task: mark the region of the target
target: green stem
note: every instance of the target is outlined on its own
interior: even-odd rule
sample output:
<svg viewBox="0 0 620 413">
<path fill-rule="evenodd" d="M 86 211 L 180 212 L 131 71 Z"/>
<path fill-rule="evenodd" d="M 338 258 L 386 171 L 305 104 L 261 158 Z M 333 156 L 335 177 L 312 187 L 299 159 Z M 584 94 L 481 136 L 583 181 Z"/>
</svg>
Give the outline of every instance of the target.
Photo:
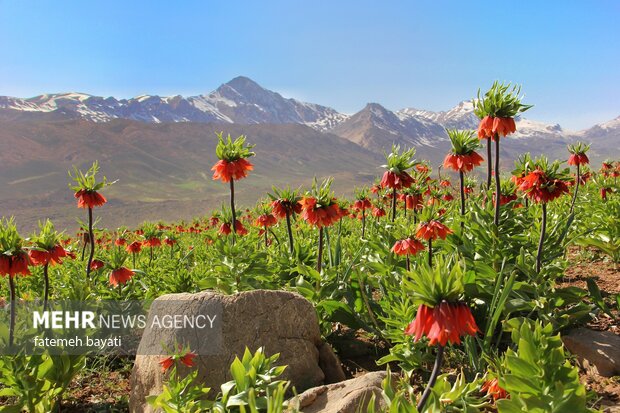
<svg viewBox="0 0 620 413">
<path fill-rule="evenodd" d="M 440 371 L 441 365 L 443 361 L 444 347 L 439 344 L 437 351 L 437 353 L 433 369 L 430 376 L 429 381 L 417 405 L 417 411 L 422 412 L 425 405 L 438 376 Z"/>
<path fill-rule="evenodd" d="M 542 255 L 544 239 L 545 239 L 547 214 L 546 203 L 542 203 L 542 215 L 541 230 L 536 259 L 536 272 L 540 274 L 541 267 Z"/>
</svg>

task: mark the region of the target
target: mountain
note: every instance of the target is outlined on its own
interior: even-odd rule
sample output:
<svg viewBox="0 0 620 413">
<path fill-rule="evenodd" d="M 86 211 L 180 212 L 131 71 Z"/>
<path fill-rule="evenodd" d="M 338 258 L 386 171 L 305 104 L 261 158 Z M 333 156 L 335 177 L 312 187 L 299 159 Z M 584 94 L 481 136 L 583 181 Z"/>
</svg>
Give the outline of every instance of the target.
<svg viewBox="0 0 620 413">
<path fill-rule="evenodd" d="M 115 119 L 126 119 L 152 123 L 183 122 L 208 123 L 267 124 L 285 124 L 290 123 L 306 125 L 318 130 L 327 130 L 347 117 L 328 107 L 286 98 L 277 93 L 263 88 L 247 77 L 236 77 L 209 94 L 189 97 L 175 96 L 165 97 L 144 95 L 128 99 L 105 98 L 81 93 L 46 94 L 27 99 L 8 97 L 0 97 L 0 108 L 3 112 L 2 118 L 15 119 L 18 114 L 46 114 L 48 119 L 82 119 L 95 122 L 105 122 Z"/>
<path fill-rule="evenodd" d="M 102 173 L 117 183 L 104 190 L 110 203 L 96 212 L 103 217 L 101 226 L 135 225 L 147 219 L 190 219 L 228 203 L 228 186 L 212 180 L 211 166 L 215 163 L 216 132 L 222 129 L 222 124 L 176 123 L 147 123 L 118 119 L 99 123 L 81 120 L 57 121 L 0 121 L 0 209 L 3 215 L 15 215 L 19 223 L 29 230 L 34 228 L 38 219 L 49 217 L 60 227 L 75 227 L 75 216 L 83 217 L 83 211 L 77 209 L 68 182 L 67 171 L 75 165 L 86 169 L 94 159 L 99 160 Z M 303 125 L 285 124 L 226 125 L 225 131 L 234 136 L 245 134 L 255 146 L 254 171 L 235 187 L 239 205 L 253 205 L 259 197 L 264 197 L 272 185 L 296 187 L 303 184 L 307 188 L 315 177 L 335 176 L 334 190 L 339 194 L 351 194 L 355 185 L 371 184 L 381 162 L 380 156 L 333 134 L 319 132 Z"/>
<path fill-rule="evenodd" d="M 610 121 L 598 124 L 588 129 L 578 132 L 570 137 L 574 140 L 580 140 L 593 143 L 590 152 L 594 153 L 601 159 L 617 159 L 620 151 L 620 115 L 618 117 Z"/>
</svg>

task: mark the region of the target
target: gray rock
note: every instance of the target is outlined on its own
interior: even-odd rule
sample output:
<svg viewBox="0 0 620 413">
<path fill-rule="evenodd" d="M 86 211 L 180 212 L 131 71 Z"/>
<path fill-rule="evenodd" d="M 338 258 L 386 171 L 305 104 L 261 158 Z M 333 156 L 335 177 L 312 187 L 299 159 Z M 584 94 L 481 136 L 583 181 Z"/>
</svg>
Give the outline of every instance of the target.
<svg viewBox="0 0 620 413">
<path fill-rule="evenodd" d="M 578 328 L 561 337 L 565 346 L 572 354 L 576 355 L 583 367 L 595 373 L 605 377 L 611 377 L 620 374 L 620 337 L 610 332 L 598 331 L 592 330 L 585 328 Z"/>
<path fill-rule="evenodd" d="M 380 411 L 385 405 L 382 395 L 382 382 L 386 376 L 386 372 L 371 372 L 362 376 L 341 382 L 312 388 L 298 395 L 290 401 L 290 406 L 299 406 L 300 412 L 305 413 L 355 413 L 359 411 L 365 411 L 373 395 L 375 396 L 375 405 L 376 411 Z"/>
<path fill-rule="evenodd" d="M 149 317 L 153 317 L 155 305 L 169 305 L 173 307 L 186 303 L 182 308 L 184 315 L 197 309 L 193 304 L 200 303 L 221 308 L 221 338 L 213 354 L 202 352 L 194 360 L 200 382 L 211 388 L 213 397 L 220 390 L 220 386 L 231 379 L 229 368 L 236 355 L 242 357 L 246 345 L 252 352 L 263 346 L 267 355 L 281 353 L 276 364 L 288 366 L 281 378 L 287 380 L 300 392 L 325 383 L 325 374 L 321 367 L 327 371 L 330 380 L 343 373 L 336 357 L 322 342 L 316 313 L 311 303 L 298 294 L 282 291 L 255 290 L 228 296 L 211 292 L 172 294 L 159 297 L 153 304 Z M 143 335 L 130 380 L 132 391 L 129 404 L 131 412 L 153 412 L 145 400 L 148 395 L 160 393 L 164 377 L 159 362 L 163 356 L 144 350 L 155 344 L 165 343 L 170 348 L 187 338 L 174 329 L 155 331 L 146 329 Z"/>
</svg>

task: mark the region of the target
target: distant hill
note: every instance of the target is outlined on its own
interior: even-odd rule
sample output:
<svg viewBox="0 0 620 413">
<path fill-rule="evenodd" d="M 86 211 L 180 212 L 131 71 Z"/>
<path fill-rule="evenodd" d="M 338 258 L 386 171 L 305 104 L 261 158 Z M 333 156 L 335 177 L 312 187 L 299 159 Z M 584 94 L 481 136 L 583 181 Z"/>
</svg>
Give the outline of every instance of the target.
<svg viewBox="0 0 620 413">
<path fill-rule="evenodd" d="M 104 123 L 74 120 L 70 121 L 0 121 L 0 208 L 4 215 L 16 215 L 23 226 L 33 227 L 39 218 L 50 217 L 63 226 L 74 226 L 73 216 L 83 216 L 83 211 L 77 210 L 68 182 L 67 172 L 74 164 L 85 168 L 93 160 L 98 159 L 103 173 L 110 179 L 118 179 L 117 183 L 104 190 L 110 201 L 101 211 L 104 217 L 102 224 L 111 227 L 123 224 L 134 225 L 146 219 L 189 219 L 219 206 L 228 200 L 228 186 L 212 180 L 211 166 L 215 163 L 216 132 L 224 129 L 233 136 L 247 134 L 249 142 L 256 144 L 256 157 L 252 158 L 255 168 L 249 177 L 237 185 L 237 200 L 242 205 L 252 205 L 257 198 L 265 196 L 272 186 L 311 184 L 312 177 L 335 176 L 335 190 L 341 193 L 351 193 L 354 185 L 371 183 L 381 163 L 380 156 L 333 134 L 322 133 L 302 125 L 227 125 L 186 123 L 168 124 L 148 124 L 120 119 Z"/>
<path fill-rule="evenodd" d="M 262 87 L 248 77 L 237 77 L 204 95 L 188 97 L 176 96 L 165 97 L 146 95 L 128 99 L 107 98 L 77 93 L 45 94 L 28 99 L 0 96 L 0 206 L 4 215 L 17 215 L 25 226 L 32 227 L 38 218 L 50 216 L 63 225 L 73 226 L 74 211 L 66 172 L 74 164 L 84 167 L 95 159 L 99 160 L 104 172 L 118 183 L 106 190 L 111 203 L 101 211 L 105 215 L 104 226 L 135 225 L 143 220 L 189 218 L 226 202 L 227 187 L 211 180 L 210 166 L 215 162 L 215 132 L 223 130 L 234 135 L 247 134 L 249 142 L 256 143 L 255 172 L 238 187 L 240 203 L 251 204 L 274 184 L 309 185 L 313 176 L 334 176 L 336 190 L 350 193 L 355 185 L 369 184 L 380 172 L 383 151 L 395 144 L 417 148 L 417 159 L 426 159 L 439 166 L 450 146 L 444 128 L 473 129 L 478 124 L 471 101 L 463 101 L 447 111 L 436 112 L 413 108 L 392 111 L 376 103 L 370 103 L 354 115 L 344 114 L 329 107 L 288 98 Z M 517 133 L 501 142 L 501 169 L 510 170 L 516 157 L 521 153 L 546 154 L 554 158 L 567 159 L 567 143 L 580 140 L 593 144 L 589 157 L 595 163 L 620 157 L 620 121 L 620 117 L 579 132 L 566 131 L 559 124 L 547 124 L 524 118 L 517 118 Z"/>
</svg>

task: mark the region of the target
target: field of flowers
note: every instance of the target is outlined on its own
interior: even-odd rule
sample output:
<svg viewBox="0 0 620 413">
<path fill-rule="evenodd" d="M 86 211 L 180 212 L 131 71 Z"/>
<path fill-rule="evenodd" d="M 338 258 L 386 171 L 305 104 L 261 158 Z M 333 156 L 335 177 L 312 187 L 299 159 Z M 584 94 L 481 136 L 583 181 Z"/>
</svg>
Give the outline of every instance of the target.
<svg viewBox="0 0 620 413">
<path fill-rule="evenodd" d="M 561 343 L 560 333 L 603 314 L 616 318 L 620 297 L 604 293 L 591 281 L 586 289 L 559 285 L 566 279 L 568 247 L 597 252 L 617 266 L 620 261 L 620 230 L 619 161 L 605 161 L 600 168 L 589 167 L 588 144 L 569 145 L 566 160 L 552 160 L 521 155 L 511 174 L 499 174 L 501 142 L 515 132 L 514 118 L 530 107 L 521 102 L 520 89 L 497 83 L 475 101 L 480 124 L 477 131 L 448 130 L 453 148 L 439 169 L 415 158 L 415 149 L 394 147 L 386 155 L 385 172 L 371 188 L 357 188 L 355 200 L 338 199 L 330 189 L 331 179 L 318 180 L 308 189 L 275 188 L 249 210 L 235 205 L 235 189 L 252 170 L 252 148 L 243 136 L 236 139 L 220 135 L 212 178 L 230 187 L 230 204 L 190 222 L 145 223 L 138 228 L 99 229 L 96 212 L 106 207 L 105 188 L 114 183 L 98 176 L 97 162 L 86 172 L 75 170 L 70 173 L 83 228 L 76 236 L 57 232 L 49 220 L 42 221 L 39 232 L 22 238 L 12 219 L 4 218 L 0 226 L 0 306 L 11 313 L 18 300 L 42 300 L 44 308 L 50 300 L 144 300 L 171 293 L 213 290 L 227 294 L 256 289 L 279 289 L 297 292 L 314 304 L 327 342 L 343 328 L 383 344 L 387 354 L 374 361 L 400 375 L 398 382 L 386 379 L 384 397 L 391 412 L 585 412 L 595 407 L 599 397 L 581 383 L 576 365 Z M 165 411 L 283 412 L 288 384 L 278 379 L 277 357 L 253 349 L 231 367 L 235 380 L 213 400 L 191 374 L 177 374 L 177 365 L 194 366 L 192 348 L 184 348 L 160 361 L 167 381 L 163 393 L 149 402 Z M 43 354 L 0 356 L 0 412 L 59 412 L 68 392 L 84 371 L 126 370 L 132 359 Z M 14 333 L 13 323 L 0 331 L 0 342 L 11 345 Z M 124 411 L 121 402 L 102 411 Z"/>
</svg>

